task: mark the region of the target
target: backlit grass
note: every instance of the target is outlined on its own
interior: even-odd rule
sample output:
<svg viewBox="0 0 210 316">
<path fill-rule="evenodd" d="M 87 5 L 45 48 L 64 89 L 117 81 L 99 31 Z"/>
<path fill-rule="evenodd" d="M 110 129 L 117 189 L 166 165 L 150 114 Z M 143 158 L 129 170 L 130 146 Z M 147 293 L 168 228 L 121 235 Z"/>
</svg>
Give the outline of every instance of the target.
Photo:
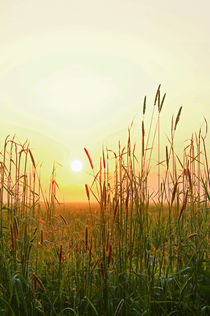
<svg viewBox="0 0 210 316">
<path fill-rule="evenodd" d="M 182 156 L 177 156 L 174 146 L 175 133 L 181 116 L 181 107 L 176 117 L 171 122 L 171 134 L 166 148 L 161 148 L 160 117 L 165 97 L 161 97 L 159 86 L 156 94 L 148 133 L 145 127 L 145 116 L 147 112 L 146 98 L 144 99 L 141 128 L 141 156 L 136 153 L 129 128 L 127 144 L 123 147 L 119 142 L 118 153 L 107 149 L 102 151 L 99 170 L 95 170 L 90 153 L 85 149 L 93 177 L 92 183 L 86 184 L 87 204 L 59 204 L 56 193 L 58 189 L 54 166 L 52 173 L 48 195 L 42 188 L 39 168 L 27 143 L 19 144 L 15 138 L 6 138 L 1 157 L 0 226 L 0 314 L 5 315 L 155 315 L 207 315 L 209 311 L 210 277 L 208 256 L 209 230 L 208 218 L 210 198 L 210 177 L 206 147 L 206 131 L 195 133 L 183 150 Z M 158 145 L 156 158 L 157 180 L 157 188 L 155 192 L 151 191 L 149 184 L 155 140 Z M 160 161 L 163 150 L 165 154 L 165 161 Z"/>
</svg>

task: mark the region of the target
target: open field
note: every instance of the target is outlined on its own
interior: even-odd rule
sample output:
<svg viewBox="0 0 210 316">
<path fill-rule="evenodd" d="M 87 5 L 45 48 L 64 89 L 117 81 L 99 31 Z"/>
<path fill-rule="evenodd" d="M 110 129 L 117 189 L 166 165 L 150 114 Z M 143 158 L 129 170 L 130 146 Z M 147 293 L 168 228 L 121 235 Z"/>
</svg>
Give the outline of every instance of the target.
<svg viewBox="0 0 210 316">
<path fill-rule="evenodd" d="M 58 204 L 56 194 L 58 187 L 53 168 L 48 195 L 44 193 L 39 175 L 39 168 L 27 143 L 20 144 L 14 139 L 6 139 L 2 154 L 1 166 L 0 263 L 0 315 L 116 315 L 208 315 L 210 291 L 209 250 L 209 224 L 208 219 L 210 199 L 210 177 L 208 159 L 206 152 L 206 135 L 200 130 L 189 142 L 184 149 L 182 156 L 177 157 L 174 145 L 174 137 L 181 113 L 181 109 L 171 123 L 171 134 L 168 145 L 165 149 L 165 160 L 160 162 L 160 116 L 165 96 L 161 97 L 158 87 L 148 133 L 145 132 L 144 118 L 147 106 L 145 98 L 143 106 L 143 116 L 141 130 L 141 156 L 137 155 L 129 131 L 127 144 L 124 148 L 119 142 L 119 150 L 116 154 L 107 149 L 102 152 L 99 170 L 95 170 L 89 152 L 85 149 L 94 181 L 86 185 L 87 203 Z M 158 140 L 157 163 L 157 193 L 149 193 L 148 184 L 154 140 Z M 109 170 L 111 155 L 113 156 L 115 167 L 113 171 Z"/>
</svg>

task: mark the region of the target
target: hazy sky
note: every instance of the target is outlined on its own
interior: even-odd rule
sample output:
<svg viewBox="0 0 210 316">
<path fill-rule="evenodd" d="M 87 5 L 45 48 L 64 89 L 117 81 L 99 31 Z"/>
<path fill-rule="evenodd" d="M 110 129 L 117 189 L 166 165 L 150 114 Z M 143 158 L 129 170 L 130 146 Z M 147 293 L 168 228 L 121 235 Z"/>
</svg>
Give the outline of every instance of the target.
<svg viewBox="0 0 210 316">
<path fill-rule="evenodd" d="M 141 104 L 145 94 L 151 102 L 151 108 L 157 86 L 161 83 L 163 92 L 167 93 L 166 101 L 162 112 L 163 136 L 169 131 L 169 119 L 183 105 L 183 113 L 177 135 L 178 145 L 190 136 L 191 132 L 198 130 L 203 121 L 204 116 L 210 122 L 210 1 L 198 1 L 161 1 L 109 0 L 103 1 L 41 0 L 0 0 L 0 104 L 1 108 L 0 125 L 0 140 L 2 145 L 5 135 L 16 133 L 22 141 L 29 139 L 36 160 L 43 161 L 43 173 L 48 174 L 55 159 L 62 164 L 63 168 L 59 167 L 57 172 L 60 183 L 64 188 L 66 199 L 76 200 L 80 195 L 80 187 L 83 188 L 89 167 L 82 149 L 86 146 L 97 159 L 103 143 L 112 146 L 120 139 L 125 139 L 128 125 L 141 115 Z M 71 172 L 69 165 L 74 158 L 84 161 L 84 171 L 78 175 Z"/>
</svg>

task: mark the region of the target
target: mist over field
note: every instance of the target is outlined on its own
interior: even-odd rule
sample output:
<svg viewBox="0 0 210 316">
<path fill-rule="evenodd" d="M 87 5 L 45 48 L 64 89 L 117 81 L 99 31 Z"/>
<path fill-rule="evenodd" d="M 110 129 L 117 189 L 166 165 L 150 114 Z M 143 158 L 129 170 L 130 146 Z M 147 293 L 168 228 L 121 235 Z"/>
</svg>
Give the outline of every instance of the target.
<svg viewBox="0 0 210 316">
<path fill-rule="evenodd" d="M 210 119 L 210 72 L 209 1 L 142 1 L 132 0 L 99 1 L 95 0 L 83 1 L 62 0 L 58 1 L 9 0 L 0 2 L 0 206 L 0 314 L 12 316 L 60 315 L 92 316 L 136 316 L 209 315 L 210 279 L 209 263 L 210 153 L 209 123 Z"/>
</svg>

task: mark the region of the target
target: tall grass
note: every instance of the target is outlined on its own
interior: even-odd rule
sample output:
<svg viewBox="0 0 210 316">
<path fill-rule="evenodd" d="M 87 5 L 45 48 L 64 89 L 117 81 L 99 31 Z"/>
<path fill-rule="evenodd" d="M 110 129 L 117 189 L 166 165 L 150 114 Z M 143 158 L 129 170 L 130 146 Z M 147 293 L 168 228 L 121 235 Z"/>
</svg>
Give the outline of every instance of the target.
<svg viewBox="0 0 210 316">
<path fill-rule="evenodd" d="M 128 139 L 125 147 L 119 142 L 117 152 L 103 148 L 98 170 L 93 164 L 90 153 L 84 148 L 93 176 L 93 182 L 84 186 L 89 204 L 86 209 L 72 212 L 67 209 L 67 205 L 60 205 L 55 194 L 59 187 L 56 181 L 56 169 L 53 165 L 48 195 L 44 194 L 40 178 L 40 166 L 36 164 L 28 143 L 20 144 L 15 137 L 7 137 L 3 148 L 1 166 L 0 217 L 1 221 L 0 234 L 0 310 L 2 315 L 169 315 L 207 315 L 209 310 L 210 278 L 208 255 L 209 230 L 208 217 L 210 198 L 210 178 L 206 145 L 206 133 L 201 131 L 195 133 L 183 150 L 183 154 L 178 156 L 175 147 L 175 136 L 181 114 L 182 107 L 171 121 L 171 133 L 165 150 L 161 146 L 161 113 L 166 95 L 162 97 L 159 85 L 155 98 L 147 134 L 146 117 L 148 110 L 147 99 L 144 97 L 141 127 L 140 156 L 136 150 L 136 144 L 132 142 L 132 126 L 128 130 Z M 150 189 L 150 175 L 153 165 L 154 155 L 156 155 L 157 181 L 155 192 Z M 166 153 L 163 162 L 161 156 L 162 152 Z M 97 202 L 97 206 L 91 202 L 92 198 Z"/>
</svg>

